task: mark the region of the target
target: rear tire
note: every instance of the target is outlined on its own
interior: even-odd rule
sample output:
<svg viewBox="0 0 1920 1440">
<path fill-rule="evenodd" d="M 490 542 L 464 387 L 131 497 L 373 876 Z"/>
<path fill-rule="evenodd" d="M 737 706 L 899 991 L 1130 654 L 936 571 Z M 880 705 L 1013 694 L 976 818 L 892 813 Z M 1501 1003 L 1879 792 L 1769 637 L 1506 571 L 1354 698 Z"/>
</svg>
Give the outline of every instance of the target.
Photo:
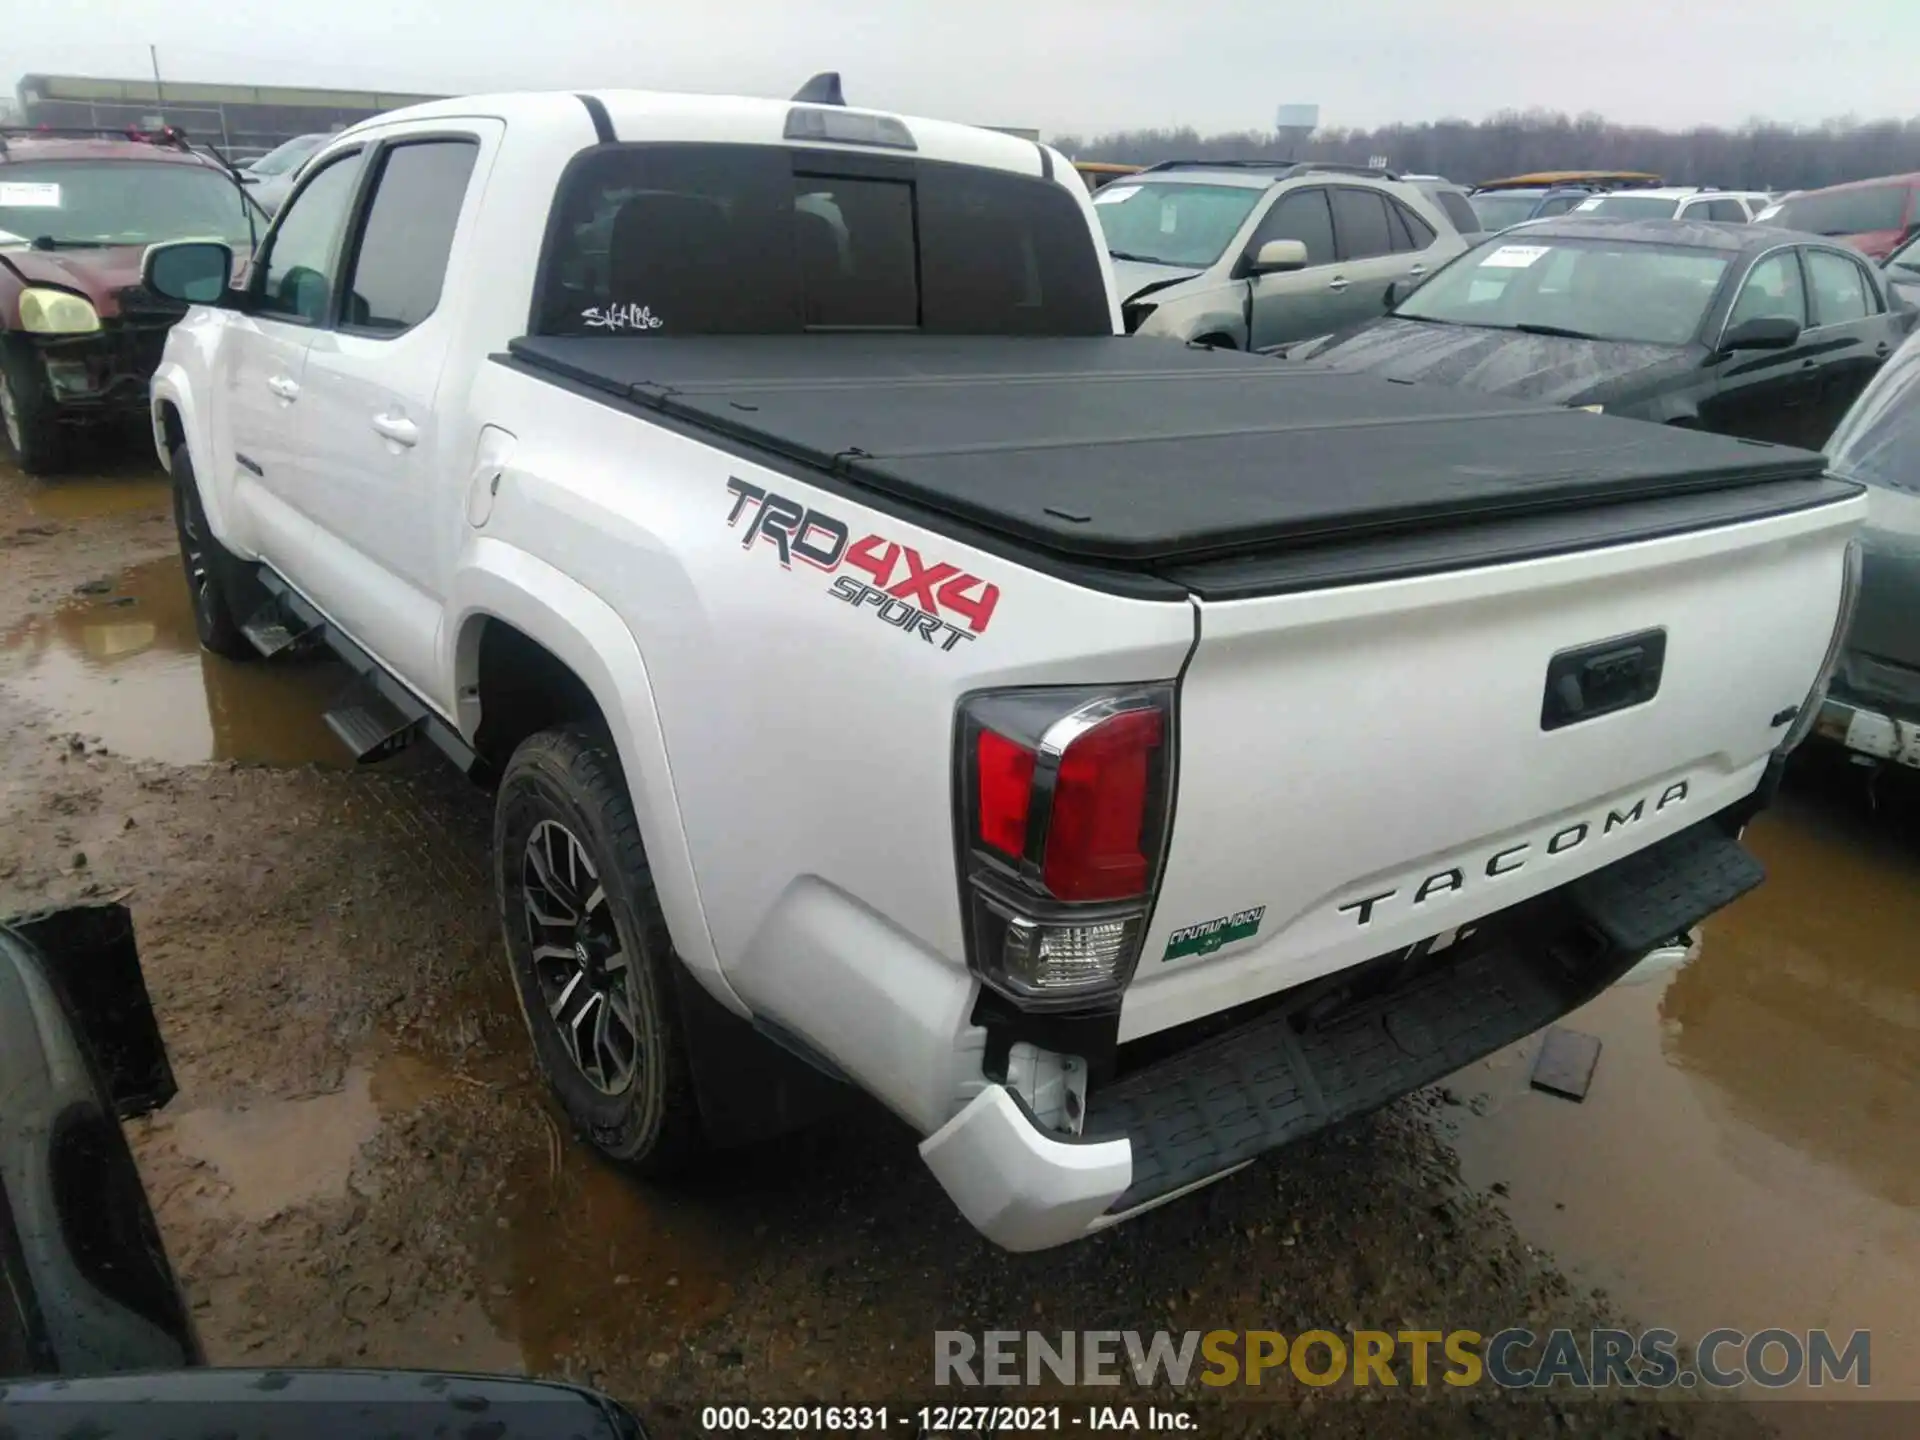
<svg viewBox="0 0 1920 1440">
<path fill-rule="evenodd" d="M 201 502 L 188 448 L 183 444 L 172 453 L 173 507 L 183 567 L 193 607 L 196 630 L 201 645 L 211 653 L 236 661 L 259 660 L 259 652 L 240 629 L 235 593 L 239 561 L 214 537 Z"/>
<path fill-rule="evenodd" d="M 67 459 L 67 436 L 58 422 L 52 395 L 29 342 L 14 336 L 0 336 L 0 432 L 16 465 L 29 476 L 41 477 L 60 473 Z"/>
<path fill-rule="evenodd" d="M 675 994 L 672 943 L 652 882 L 628 790 L 611 742 L 597 730 L 571 726 L 538 733 L 521 744 L 504 770 L 497 797 L 494 851 L 503 934 L 518 999 L 540 1067 L 573 1124 L 605 1155 L 650 1177 L 684 1173 L 707 1151 Z"/>
</svg>

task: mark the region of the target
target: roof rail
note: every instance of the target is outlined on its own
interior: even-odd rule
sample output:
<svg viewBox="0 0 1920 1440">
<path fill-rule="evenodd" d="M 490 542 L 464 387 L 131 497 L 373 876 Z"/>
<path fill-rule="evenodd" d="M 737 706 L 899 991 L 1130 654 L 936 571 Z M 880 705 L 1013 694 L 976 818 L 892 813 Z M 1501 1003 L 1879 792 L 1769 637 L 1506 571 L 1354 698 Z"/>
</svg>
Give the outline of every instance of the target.
<svg viewBox="0 0 1920 1440">
<path fill-rule="evenodd" d="M 1237 169 L 1273 171 L 1280 178 L 1317 172 L 1351 174 L 1390 180 L 1400 180 L 1398 173 L 1382 168 L 1334 161 L 1297 161 L 1249 159 L 1208 160 L 1189 159 L 1164 161 L 1146 167 L 1140 174 L 1172 170 Z"/>
</svg>

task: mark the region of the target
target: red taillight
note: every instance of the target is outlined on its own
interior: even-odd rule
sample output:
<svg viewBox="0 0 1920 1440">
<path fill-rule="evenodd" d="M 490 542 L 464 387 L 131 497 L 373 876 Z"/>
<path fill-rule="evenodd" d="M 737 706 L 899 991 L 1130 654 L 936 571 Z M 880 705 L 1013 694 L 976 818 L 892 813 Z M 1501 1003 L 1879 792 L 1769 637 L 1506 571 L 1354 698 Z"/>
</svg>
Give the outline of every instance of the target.
<svg viewBox="0 0 1920 1440">
<path fill-rule="evenodd" d="M 1033 687 L 975 693 L 962 702 L 959 718 L 959 811 L 965 831 L 959 856 L 969 964 L 987 985 L 1025 1010 L 1047 1010 L 1110 1004 L 1132 977 L 1153 903 L 1174 800 L 1174 686 L 1160 682 L 1119 688 Z"/>
<path fill-rule="evenodd" d="M 977 743 L 978 831 L 980 841 L 1014 859 L 1024 854 L 1035 759 L 1033 751 L 991 730 L 980 730 Z"/>
<path fill-rule="evenodd" d="M 1142 709 L 1114 715 L 1077 737 L 1061 756 L 1042 872 L 1046 888 L 1062 901 L 1109 901 L 1135 897 L 1146 893 L 1150 862 L 1144 846 L 1152 761 L 1165 736 L 1161 713 Z"/>
</svg>

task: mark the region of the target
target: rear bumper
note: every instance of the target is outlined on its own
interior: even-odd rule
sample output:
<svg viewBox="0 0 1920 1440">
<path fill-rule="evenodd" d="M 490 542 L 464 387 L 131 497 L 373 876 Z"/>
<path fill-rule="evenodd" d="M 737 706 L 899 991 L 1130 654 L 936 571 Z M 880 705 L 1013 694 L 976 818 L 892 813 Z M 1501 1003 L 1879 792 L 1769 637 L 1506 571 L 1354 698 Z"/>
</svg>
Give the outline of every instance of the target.
<svg viewBox="0 0 1920 1440">
<path fill-rule="evenodd" d="M 1067 1243 L 1223 1177 L 1269 1151 L 1391 1102 L 1543 1027 L 1590 998 L 1761 881 L 1764 872 L 1717 820 L 1709 820 L 1487 923 L 1478 937 L 1419 960 L 1387 957 L 1279 997 L 1250 1016 L 1198 1028 L 1183 1048 L 1091 1092 L 1083 1135 L 1069 1138 L 1046 1130 L 1005 1086 L 993 1084 L 921 1144 L 921 1155 L 965 1216 L 990 1239 L 1011 1250 L 1034 1250 Z"/>
<path fill-rule="evenodd" d="M 1856 753 L 1920 769 L 1920 721 L 1900 718 L 1870 704 L 1830 696 L 1824 704 L 1812 734 Z"/>
</svg>

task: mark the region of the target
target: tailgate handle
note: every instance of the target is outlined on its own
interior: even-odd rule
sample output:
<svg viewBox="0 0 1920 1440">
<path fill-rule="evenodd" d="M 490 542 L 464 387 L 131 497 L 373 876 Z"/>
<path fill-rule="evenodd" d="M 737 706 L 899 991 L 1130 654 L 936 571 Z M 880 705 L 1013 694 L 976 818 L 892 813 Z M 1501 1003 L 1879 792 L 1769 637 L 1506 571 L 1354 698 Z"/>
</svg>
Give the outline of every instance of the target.
<svg viewBox="0 0 1920 1440">
<path fill-rule="evenodd" d="M 1657 695 L 1663 671 L 1667 636 L 1664 629 L 1653 629 L 1560 651 L 1554 655 L 1547 669 L 1541 719 L 1542 730 L 1553 730 L 1645 703 Z"/>
</svg>

